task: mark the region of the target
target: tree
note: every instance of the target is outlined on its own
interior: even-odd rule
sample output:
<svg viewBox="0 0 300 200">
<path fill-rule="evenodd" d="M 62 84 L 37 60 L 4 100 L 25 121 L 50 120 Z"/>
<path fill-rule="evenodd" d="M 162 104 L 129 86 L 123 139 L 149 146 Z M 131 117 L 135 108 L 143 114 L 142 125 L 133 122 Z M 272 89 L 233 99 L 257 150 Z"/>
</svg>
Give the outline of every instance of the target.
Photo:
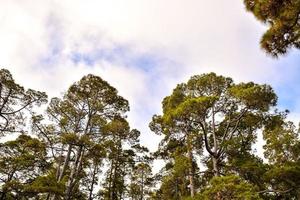
<svg viewBox="0 0 300 200">
<path fill-rule="evenodd" d="M 106 136 L 106 142 L 105 146 L 107 151 L 107 156 L 108 168 L 106 172 L 106 179 L 104 184 L 104 188 L 101 192 L 104 199 L 111 200 L 115 200 L 122 199 L 125 197 L 127 190 L 127 183 L 126 178 L 129 179 L 129 174 L 133 172 L 131 170 L 135 164 L 136 158 L 136 153 L 132 147 L 138 144 L 139 140 L 140 132 L 134 129 L 131 131 L 128 122 L 124 119 L 117 119 L 109 123 L 103 129 Z M 130 146 L 127 148 L 124 146 Z"/>
<path fill-rule="evenodd" d="M 180 84 L 174 89 L 172 94 L 163 100 L 163 116 L 155 115 L 150 125 L 151 129 L 156 132 L 165 136 L 162 142 L 163 148 L 169 148 L 170 140 L 180 141 L 182 146 L 186 149 L 187 155 L 190 161 L 190 169 L 194 169 L 192 165 L 191 153 L 197 149 L 201 156 L 202 143 L 209 157 L 206 163 L 207 168 L 212 172 L 213 176 L 219 176 L 225 173 L 224 162 L 230 158 L 230 154 L 233 150 L 250 152 L 251 146 L 255 141 L 257 133 L 263 126 L 263 121 L 269 114 L 269 109 L 276 104 L 277 98 L 271 87 L 267 85 L 260 85 L 252 82 L 246 83 L 234 84 L 232 79 L 211 73 L 192 77 L 187 83 Z M 192 182 L 190 178 L 191 196 L 193 196 L 193 178 Z M 193 171 L 188 174 L 193 177 Z"/>
<path fill-rule="evenodd" d="M 130 187 L 130 196 L 132 200 L 144 200 L 148 198 L 151 192 L 151 188 L 153 180 L 152 177 L 152 171 L 151 167 L 148 163 L 142 162 L 134 166 L 134 168 L 132 172 Z"/>
<path fill-rule="evenodd" d="M 298 49 L 300 48 L 300 1 L 298 0 L 260 0 L 244 0 L 247 10 L 253 13 L 256 18 L 264 23 L 269 25 L 269 29 L 267 31 L 263 36 L 261 40 L 261 46 L 266 52 L 275 57 L 286 53 L 290 48 L 294 47 Z"/>
<path fill-rule="evenodd" d="M 125 112 L 129 110 L 128 101 L 117 94 L 117 90 L 99 77 L 92 75 L 88 75 L 83 77 L 80 81 L 73 84 L 68 90 L 62 99 L 56 98 L 52 98 L 47 110 L 49 118 L 53 123 L 49 125 L 41 125 L 42 118 L 37 115 L 34 119 L 34 126 L 37 133 L 47 141 L 52 146 L 55 163 L 56 173 L 56 179 L 57 183 L 65 183 L 64 199 L 80 198 L 83 195 L 74 191 L 80 191 L 81 183 L 83 177 L 88 163 L 88 157 L 94 149 L 96 145 L 103 144 L 105 135 L 103 133 L 104 126 L 117 118 L 122 118 Z M 55 194 L 50 198 L 54 200 L 58 196 Z"/>
<path fill-rule="evenodd" d="M 163 109 L 164 114 L 161 121 L 167 122 L 171 119 L 183 118 L 187 121 L 180 120 L 174 125 L 182 127 L 188 125 L 191 133 L 197 133 L 199 137 L 193 138 L 199 138 L 204 141 L 205 148 L 211 158 L 213 166 L 213 171 L 216 177 L 220 174 L 220 163 L 229 150 L 244 141 L 248 141 L 249 145 L 255 141 L 256 131 L 263 126 L 261 122 L 271 107 L 276 105 L 277 98 L 271 87 L 267 85 L 259 85 L 251 82 L 247 83 L 234 84 L 231 79 L 211 73 L 192 77 L 187 84 L 179 84 L 171 96 L 164 99 L 164 105 L 171 105 L 169 109 Z M 176 93 L 180 87 L 180 96 Z M 160 118 L 154 115 L 154 120 Z M 175 132 L 171 132 L 167 134 L 174 134 Z M 159 128 L 164 126 L 155 126 Z"/>
<path fill-rule="evenodd" d="M 0 72 L 0 136 L 3 136 L 8 133 L 15 133 L 24 132 L 23 126 L 25 125 L 25 110 L 30 110 L 35 105 L 40 105 L 47 102 L 47 95 L 43 92 L 36 91 L 31 89 L 26 90 L 20 85 L 15 82 L 10 72 L 5 69 L 1 69 Z"/>
<path fill-rule="evenodd" d="M 172 159 L 176 158 L 175 152 L 179 150 L 180 147 L 180 152 L 186 155 L 187 161 L 186 166 L 188 170 L 187 176 L 189 177 L 189 181 L 190 195 L 193 197 L 195 194 L 195 178 L 194 155 L 195 150 L 199 153 L 202 149 L 201 140 L 198 140 L 198 134 L 194 126 L 194 122 L 190 117 L 191 110 L 184 105 L 179 105 L 185 99 L 184 93 L 186 88 L 184 84 L 180 84 L 174 90 L 172 95 L 164 98 L 163 103 L 163 116 L 155 115 L 154 114 L 153 119 L 150 125 L 151 130 L 160 135 L 162 134 L 165 136 L 160 145 L 160 153 L 163 158 Z M 178 143 L 183 146 L 177 146 Z"/>
<path fill-rule="evenodd" d="M 87 196 L 88 196 L 88 200 L 96 199 L 97 197 L 97 192 L 96 194 L 95 189 L 99 184 L 99 175 L 102 171 L 101 168 L 103 165 L 103 161 L 106 157 L 106 150 L 104 146 L 100 143 L 96 143 L 96 144 L 92 146 L 86 156 L 85 156 L 87 161 L 86 168 L 85 176 L 83 177 L 81 190 L 86 190 Z"/>
<path fill-rule="evenodd" d="M 165 169 L 165 173 L 163 177 L 162 178 L 160 190 L 161 194 L 161 199 L 167 200 L 168 199 L 173 200 L 177 200 L 182 199 L 188 196 L 192 196 L 193 197 L 191 194 L 191 187 L 197 188 L 198 184 L 197 180 L 199 177 L 194 174 L 193 177 L 193 186 L 191 186 L 190 174 L 191 164 L 196 165 L 196 163 L 190 163 L 189 158 L 182 153 L 181 151 L 177 149 L 176 153 L 174 154 L 174 158 L 166 164 Z M 197 168 L 194 165 L 193 168 Z M 198 172 L 195 169 L 194 172 Z"/>
<path fill-rule="evenodd" d="M 49 175 L 44 177 L 46 182 L 54 175 L 56 180 L 54 185 L 63 187 L 63 194 L 58 188 L 51 190 L 46 198 L 54 200 L 58 198 L 71 199 L 92 199 L 101 197 L 105 199 L 121 199 L 128 195 L 128 178 L 136 162 L 144 161 L 145 157 L 140 157 L 141 153 L 149 150 L 139 145 L 139 138 L 140 132 L 134 129 L 131 130 L 126 118 L 125 114 L 129 109 L 128 102 L 117 94 L 116 89 L 112 87 L 106 82 L 99 77 L 92 75 L 87 75 L 71 86 L 62 99 L 58 98 L 52 98 L 47 109 L 47 113 L 50 121 L 44 122 L 44 117 L 39 115 L 32 118 L 33 126 L 33 130 L 47 145 L 48 154 L 52 157 L 53 169 Z M 103 187 L 97 192 L 100 185 L 103 181 L 99 180 L 100 174 L 102 177 L 106 176 Z M 105 164 L 108 168 L 107 171 L 103 170 Z"/>
</svg>

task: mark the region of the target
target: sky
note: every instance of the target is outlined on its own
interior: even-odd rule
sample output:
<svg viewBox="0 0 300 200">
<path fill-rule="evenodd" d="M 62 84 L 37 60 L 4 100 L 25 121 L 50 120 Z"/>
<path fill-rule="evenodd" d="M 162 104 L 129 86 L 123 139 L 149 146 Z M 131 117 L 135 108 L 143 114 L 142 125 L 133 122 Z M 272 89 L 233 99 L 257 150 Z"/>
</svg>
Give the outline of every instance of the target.
<svg viewBox="0 0 300 200">
<path fill-rule="evenodd" d="M 84 0 L 45 0 L 41 1 L 33 0 L 0 0 L 0 67 L 9 69 L 18 83 L 28 88 L 44 91 L 51 97 L 60 97 L 73 82 L 77 81 L 83 76 L 90 73 L 100 76 L 118 89 L 120 95 L 129 100 L 131 110 L 127 115 L 132 128 L 138 128 L 141 132 L 141 143 L 155 151 L 160 138 L 149 130 L 148 125 L 153 115 L 161 113 L 161 102 L 164 97 L 171 94 L 173 88 L 179 83 L 187 81 L 193 75 L 212 72 L 233 78 L 237 82 L 253 81 L 259 83 L 266 83 L 272 85 L 279 97 L 278 109 L 290 109 L 290 118 L 298 123 L 300 119 L 300 57 L 299 51 L 291 50 L 289 54 L 276 59 L 267 56 L 259 46 L 259 40 L 267 27 L 256 20 L 251 13 L 246 12 L 242 0 Z"/>
</svg>

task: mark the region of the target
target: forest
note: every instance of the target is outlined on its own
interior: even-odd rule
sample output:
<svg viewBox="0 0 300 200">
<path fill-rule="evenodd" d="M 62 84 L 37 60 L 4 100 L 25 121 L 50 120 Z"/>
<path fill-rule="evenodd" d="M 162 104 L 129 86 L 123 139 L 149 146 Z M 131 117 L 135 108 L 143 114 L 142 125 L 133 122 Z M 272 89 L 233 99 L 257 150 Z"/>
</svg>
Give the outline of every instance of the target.
<svg viewBox="0 0 300 200">
<path fill-rule="evenodd" d="M 174 85 L 173 91 L 161 100 L 161 112 L 154 115 L 148 123 L 152 134 L 158 135 L 161 139 L 156 151 L 151 151 L 140 143 L 141 132 L 130 125 L 126 116 L 130 111 L 129 102 L 119 94 L 116 88 L 99 76 L 92 74 L 86 75 L 69 86 L 68 90 L 58 97 L 48 97 L 45 92 L 26 88 L 17 82 L 9 70 L 1 68 L 0 73 L 0 200 L 232 200 L 300 200 L 300 130 L 298 124 L 289 120 L 289 111 L 278 107 L 278 97 L 271 85 L 252 82 L 236 82 L 231 78 L 212 72 L 191 76 L 188 81 Z M 277 58 L 286 54 L 291 48 L 300 49 L 300 0 L 280 1 L 244 0 L 245 8 L 260 21 L 268 25 L 268 29 L 261 38 L 261 47 L 268 55 Z M 255 148 L 258 144 L 262 146 L 263 152 L 257 152 Z M 154 166 L 160 166 L 160 171 L 154 172 Z M 162 166 L 156 161 L 162 161 Z"/>
<path fill-rule="evenodd" d="M 1 125 L 1 137 L 10 135 L 9 139 L 0 145 L 0 163 L 1 199 L 52 199 L 100 199 L 107 200 L 130 199 L 134 200 L 153 199 L 175 200 L 184 199 L 300 199 L 300 144 L 298 127 L 286 119 L 289 111 L 279 111 L 276 107 L 277 97 L 271 86 L 252 82 L 236 83 L 230 78 L 210 73 L 192 76 L 186 83 L 178 84 L 170 95 L 162 100 L 162 115 L 154 115 L 149 125 L 151 130 L 162 138 L 157 151 L 151 152 L 139 143 L 140 132 L 130 127 L 125 115 L 129 110 L 129 102 L 119 95 L 116 89 L 100 77 L 90 74 L 71 85 L 62 97 L 54 97 L 47 103 L 47 95 L 43 92 L 27 89 L 16 83 L 8 70 L 2 69 L 0 73 L 1 82 L 0 87 L 1 103 L 0 107 Z M 253 148 L 259 134 L 263 134 L 264 146 L 264 159 L 256 155 Z M 158 159 L 165 161 L 159 173 L 153 174 L 152 170 L 153 162 Z M 45 107 L 43 114 L 37 114 Z"/>
</svg>

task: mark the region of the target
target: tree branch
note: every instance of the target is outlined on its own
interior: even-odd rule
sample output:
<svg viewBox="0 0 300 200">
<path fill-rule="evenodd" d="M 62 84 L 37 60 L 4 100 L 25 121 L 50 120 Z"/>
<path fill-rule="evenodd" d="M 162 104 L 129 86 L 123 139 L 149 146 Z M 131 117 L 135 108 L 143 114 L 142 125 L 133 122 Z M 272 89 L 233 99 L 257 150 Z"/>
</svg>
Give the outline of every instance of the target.
<svg viewBox="0 0 300 200">
<path fill-rule="evenodd" d="M 204 140 L 206 149 L 209 153 L 211 155 L 215 155 L 210 148 L 208 143 L 207 134 L 206 130 L 204 126 L 200 121 L 199 123 L 200 125 L 204 134 Z"/>
</svg>

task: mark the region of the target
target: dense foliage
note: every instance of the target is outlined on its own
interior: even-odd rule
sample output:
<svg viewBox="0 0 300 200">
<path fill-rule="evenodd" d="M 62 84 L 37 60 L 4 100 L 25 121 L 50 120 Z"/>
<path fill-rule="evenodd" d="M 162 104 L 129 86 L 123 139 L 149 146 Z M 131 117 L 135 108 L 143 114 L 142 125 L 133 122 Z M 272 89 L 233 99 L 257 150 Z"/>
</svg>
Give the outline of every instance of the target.
<svg viewBox="0 0 300 200">
<path fill-rule="evenodd" d="M 219 76 L 214 73 L 192 76 L 187 83 L 178 84 L 171 95 L 164 98 L 162 105 L 163 115 L 154 115 L 149 127 L 156 133 L 163 137 L 158 150 L 154 155 L 166 161 L 161 181 L 160 188 L 157 192 L 161 199 L 183 199 L 187 197 L 194 199 L 299 199 L 299 175 L 300 143 L 298 131 L 291 122 L 286 121 L 286 112 L 279 113 L 275 108 L 277 97 L 270 85 L 262 85 L 251 82 L 235 84 L 231 78 Z M 266 160 L 265 162 L 254 153 L 253 147 L 257 140 L 257 136 L 262 133 L 266 143 L 264 147 Z"/>
<path fill-rule="evenodd" d="M 192 76 L 188 82 L 179 84 L 169 96 L 165 97 L 162 103 L 162 114 L 153 116 L 150 127 L 153 132 L 161 136 L 162 140 L 156 152 L 150 153 L 148 149 L 139 143 L 140 131 L 131 128 L 126 119 L 126 114 L 129 110 L 128 101 L 119 95 L 116 89 L 98 76 L 88 75 L 71 85 L 62 97 L 54 97 L 47 104 L 47 97 L 45 93 L 30 89 L 26 90 L 14 81 L 9 71 L 2 69 L 0 73 L 0 133 L 1 137 L 0 150 L 0 200 L 11 199 L 24 200 L 28 199 L 53 200 L 87 199 L 112 200 L 130 199 L 135 200 L 196 200 L 225 199 L 247 200 L 300 199 L 300 142 L 298 128 L 291 122 L 287 121 L 287 112 L 278 112 L 276 108 L 277 97 L 270 85 L 262 85 L 251 82 L 243 83 L 235 83 L 231 78 L 219 76 L 214 73 Z M 253 149 L 259 134 L 262 134 L 264 142 L 264 159 L 257 156 Z M 160 172 L 155 174 L 152 170 L 153 162 L 156 158 L 165 161 Z M 38 114 L 43 107 L 37 108 L 43 104 L 47 107 L 43 114 Z"/>
<path fill-rule="evenodd" d="M 260 21 L 268 25 L 270 27 L 263 36 L 261 40 L 261 45 L 264 50 L 271 55 L 276 57 L 287 52 L 291 48 L 295 48 L 300 49 L 300 0 L 244 0 L 247 10 L 253 13 L 256 18 Z"/>
</svg>

